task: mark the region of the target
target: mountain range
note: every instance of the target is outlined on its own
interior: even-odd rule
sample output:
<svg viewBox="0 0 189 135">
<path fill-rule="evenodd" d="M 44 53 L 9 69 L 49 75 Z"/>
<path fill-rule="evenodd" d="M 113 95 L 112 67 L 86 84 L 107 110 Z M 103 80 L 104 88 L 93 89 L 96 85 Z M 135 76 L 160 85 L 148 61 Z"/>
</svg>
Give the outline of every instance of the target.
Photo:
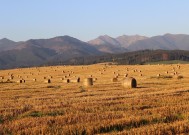
<svg viewBox="0 0 189 135">
<path fill-rule="evenodd" d="M 87 42 L 84 42 L 78 39 L 68 36 L 61 36 L 48 39 L 32 39 L 25 41 L 17 42 L 4 38 L 0 40 L 0 68 L 3 69 L 7 68 L 26 67 L 31 66 L 42 65 L 49 62 L 56 61 L 60 61 L 63 63 L 73 58 L 95 56 L 118 53 L 121 53 L 148 49 L 151 50 L 189 50 L 189 35 L 179 34 L 166 34 L 161 36 L 147 37 L 138 35 L 130 36 L 125 35 L 114 38 L 107 35 L 97 37 L 96 39 L 91 40 Z"/>
</svg>

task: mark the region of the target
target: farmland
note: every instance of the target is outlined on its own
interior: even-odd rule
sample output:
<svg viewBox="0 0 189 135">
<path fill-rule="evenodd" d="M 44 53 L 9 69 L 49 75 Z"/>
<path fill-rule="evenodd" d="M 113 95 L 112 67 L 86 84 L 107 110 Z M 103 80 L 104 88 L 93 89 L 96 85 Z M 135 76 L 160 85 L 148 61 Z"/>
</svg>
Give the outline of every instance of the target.
<svg viewBox="0 0 189 135">
<path fill-rule="evenodd" d="M 5 70 L 0 70 L 0 134 L 55 134 L 59 135 L 66 134 L 122 134 L 167 134 L 183 134 L 189 132 L 189 79 L 188 64 L 158 65 L 111 65 L 97 64 L 88 66 L 64 66 L 42 67 Z M 126 73 L 130 77 L 134 77 L 137 81 L 137 88 L 124 88 L 121 83 L 124 79 Z M 83 80 L 90 77 L 94 78 L 93 86 L 83 86 Z M 68 83 L 63 80 L 67 79 L 71 80 L 79 77 L 81 82 L 72 82 Z M 43 82 L 47 79 L 51 79 L 51 83 Z M 118 78 L 116 82 L 111 81 L 114 77 Z M 25 83 L 16 82 L 23 79 Z"/>
</svg>

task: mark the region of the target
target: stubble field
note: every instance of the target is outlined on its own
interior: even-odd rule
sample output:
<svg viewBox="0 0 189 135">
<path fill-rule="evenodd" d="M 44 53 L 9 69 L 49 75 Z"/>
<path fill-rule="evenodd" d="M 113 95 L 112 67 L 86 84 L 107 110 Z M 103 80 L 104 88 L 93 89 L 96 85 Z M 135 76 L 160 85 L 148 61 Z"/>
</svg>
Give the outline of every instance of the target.
<svg viewBox="0 0 189 135">
<path fill-rule="evenodd" d="M 52 134 L 59 135 L 102 134 L 124 134 L 150 135 L 155 134 L 159 135 L 172 134 L 185 134 L 189 133 L 189 77 L 188 64 L 160 65 L 136 65 L 132 66 L 126 65 L 122 66 L 112 65 L 102 65 L 81 66 L 61 66 L 4 70 L 0 70 L 0 134 L 21 134 L 25 135 L 30 134 L 41 134 L 48 135 Z M 137 88 L 123 88 L 122 83 L 127 73 L 129 77 L 134 77 L 137 81 Z M 94 85 L 89 87 L 83 86 L 83 80 L 90 77 L 94 78 Z M 71 82 L 80 76 L 80 82 Z M 25 79 L 25 83 L 18 83 L 17 80 Z M 50 79 L 52 83 L 44 83 L 45 79 Z M 114 82 L 111 80 L 117 76 L 118 81 Z M 65 82 L 66 79 L 71 79 L 70 83 Z"/>
</svg>

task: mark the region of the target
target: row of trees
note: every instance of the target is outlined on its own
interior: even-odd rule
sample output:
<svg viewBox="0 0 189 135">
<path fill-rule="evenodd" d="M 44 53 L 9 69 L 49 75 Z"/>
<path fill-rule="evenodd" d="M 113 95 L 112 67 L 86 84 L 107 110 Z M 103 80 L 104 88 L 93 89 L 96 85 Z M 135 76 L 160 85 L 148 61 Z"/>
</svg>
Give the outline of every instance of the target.
<svg viewBox="0 0 189 135">
<path fill-rule="evenodd" d="M 99 56 L 81 57 L 77 58 L 73 58 L 66 61 L 60 61 L 62 60 L 56 61 L 54 61 L 47 64 L 54 65 L 84 65 L 100 63 L 107 62 L 114 62 L 118 64 L 144 64 L 150 62 L 164 61 L 175 60 L 189 61 L 189 51 L 175 50 L 144 50 L 142 51 L 130 52 L 119 54 L 110 54 Z"/>
</svg>

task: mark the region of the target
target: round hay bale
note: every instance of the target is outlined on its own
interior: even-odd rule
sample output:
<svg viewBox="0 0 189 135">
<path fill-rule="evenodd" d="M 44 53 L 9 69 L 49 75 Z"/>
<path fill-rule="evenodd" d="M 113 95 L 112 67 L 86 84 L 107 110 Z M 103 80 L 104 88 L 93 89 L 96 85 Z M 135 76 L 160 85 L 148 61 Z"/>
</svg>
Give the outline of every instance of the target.
<svg viewBox="0 0 189 135">
<path fill-rule="evenodd" d="M 0 79 L 4 79 L 4 77 L 2 76 L 0 76 Z"/>
<path fill-rule="evenodd" d="M 7 79 L 6 82 L 11 82 L 11 80 L 9 79 Z"/>
<path fill-rule="evenodd" d="M 175 75 L 174 78 L 178 79 L 182 79 L 185 78 L 181 75 Z"/>
<path fill-rule="evenodd" d="M 80 82 L 80 77 L 78 77 L 77 80 L 77 82 Z"/>
<path fill-rule="evenodd" d="M 51 83 L 51 81 L 52 80 L 48 79 L 43 82 L 47 83 Z"/>
<path fill-rule="evenodd" d="M 116 78 L 112 78 L 111 81 L 113 82 L 117 82 L 119 80 Z"/>
<path fill-rule="evenodd" d="M 22 80 L 18 80 L 17 83 L 22 83 Z"/>
<path fill-rule="evenodd" d="M 79 83 L 80 82 L 80 78 L 75 78 L 77 79 L 71 79 L 71 82 L 75 83 Z"/>
<path fill-rule="evenodd" d="M 114 78 L 119 78 L 119 76 L 114 76 Z"/>
<path fill-rule="evenodd" d="M 64 79 L 63 82 L 66 83 L 70 83 L 70 79 Z"/>
<path fill-rule="evenodd" d="M 85 79 L 84 80 L 83 85 L 86 86 L 92 86 L 93 84 L 93 78 L 87 78 Z"/>
<path fill-rule="evenodd" d="M 136 88 L 137 87 L 137 83 L 136 79 L 132 77 L 129 77 L 124 79 L 122 85 L 124 86 L 122 87 L 129 88 Z"/>
<path fill-rule="evenodd" d="M 97 78 L 94 78 L 93 81 L 97 81 Z"/>
</svg>

